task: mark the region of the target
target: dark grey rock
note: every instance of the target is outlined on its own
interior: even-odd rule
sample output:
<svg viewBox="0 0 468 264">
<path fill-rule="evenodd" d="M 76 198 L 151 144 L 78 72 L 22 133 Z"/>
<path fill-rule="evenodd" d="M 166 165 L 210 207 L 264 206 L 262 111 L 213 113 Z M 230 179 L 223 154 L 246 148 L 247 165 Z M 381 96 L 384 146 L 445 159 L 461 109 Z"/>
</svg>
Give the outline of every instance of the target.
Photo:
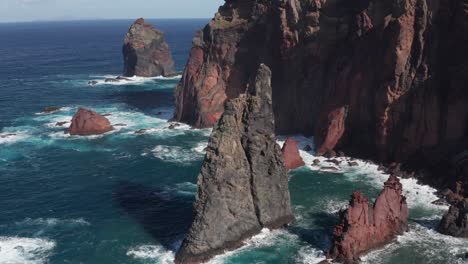
<svg viewBox="0 0 468 264">
<path fill-rule="evenodd" d="M 176 256 L 176 263 L 197 263 L 205 261 L 227 249 L 233 249 L 242 245 L 243 240 L 261 231 L 262 228 L 280 228 L 292 222 L 294 218 L 291 210 L 288 186 L 288 176 L 281 157 L 281 150 L 275 139 L 272 103 L 271 78 L 271 72 L 265 65 L 261 65 L 254 83 L 250 85 L 251 91 L 227 102 L 224 113 L 212 132 L 209 142 L 207 151 L 198 180 L 198 192 L 195 204 L 195 217 L 189 232 Z"/>
<path fill-rule="evenodd" d="M 462 201 L 460 201 L 455 205 L 450 206 L 449 210 L 444 215 L 437 229 L 440 233 L 457 237 L 461 237 L 468 238 L 468 219 L 467 215 L 468 211 L 468 202 L 465 200 Z"/>
<path fill-rule="evenodd" d="M 123 46 L 124 66 L 124 76 L 134 76 L 134 75 L 146 77 L 163 76 L 172 76 L 176 73 L 173 59 L 168 45 L 165 40 L 163 33 L 152 25 L 145 22 L 142 17 L 134 22 L 126 35 Z"/>
</svg>

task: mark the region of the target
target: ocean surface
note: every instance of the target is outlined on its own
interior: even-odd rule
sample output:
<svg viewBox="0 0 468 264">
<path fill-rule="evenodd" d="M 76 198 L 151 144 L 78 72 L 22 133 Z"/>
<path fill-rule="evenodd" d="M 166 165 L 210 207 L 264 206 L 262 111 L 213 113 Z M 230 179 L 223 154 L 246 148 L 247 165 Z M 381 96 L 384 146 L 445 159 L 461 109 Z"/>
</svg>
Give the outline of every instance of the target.
<svg viewBox="0 0 468 264">
<path fill-rule="evenodd" d="M 0 24 L 0 168 L 0 264 L 80 263 L 105 264 L 130 263 L 171 263 L 192 219 L 192 205 L 197 187 L 196 181 L 210 130 L 191 129 L 187 124 L 168 129 L 173 111 L 173 91 L 180 78 L 134 78 L 133 82 L 110 85 L 102 82 L 105 78 L 118 76 L 123 69 L 121 50 L 123 38 L 132 20 L 114 21 L 63 22 Z M 317 263 L 324 259 L 324 251 L 329 247 L 331 231 L 338 218 L 337 211 L 346 206 L 352 192 L 359 189 L 374 200 L 387 177 L 377 170 L 377 166 L 361 161 L 358 167 L 341 166 L 337 172 L 321 171 L 310 165 L 315 158 L 312 152 L 301 151 L 308 166 L 290 172 L 290 187 L 296 222 L 286 230 L 266 230 L 247 241 L 244 247 L 215 258 L 211 263 Z M 410 209 L 410 230 L 387 246 L 363 257 L 363 263 L 464 263 L 457 255 L 468 252 L 468 241 L 439 234 L 433 230 L 447 207 L 430 204 L 437 199 L 430 187 L 417 184 L 414 180 L 404 179 L 403 184 Z M 179 71 L 183 70 L 195 31 L 209 20 L 152 20 L 166 35 Z M 78 137 L 64 134 L 65 127 L 57 126 L 57 122 L 68 122 L 79 106 L 88 107 L 108 116 L 118 130 L 99 136 Z M 40 113 L 47 106 L 59 106 L 62 110 L 49 114 Z M 303 147 L 313 142 L 311 138 L 294 135 Z M 96 87 L 86 85 L 91 80 L 101 81 Z M 147 134 L 138 135 L 133 132 L 147 128 Z M 285 137 L 279 137 L 280 145 Z"/>
</svg>

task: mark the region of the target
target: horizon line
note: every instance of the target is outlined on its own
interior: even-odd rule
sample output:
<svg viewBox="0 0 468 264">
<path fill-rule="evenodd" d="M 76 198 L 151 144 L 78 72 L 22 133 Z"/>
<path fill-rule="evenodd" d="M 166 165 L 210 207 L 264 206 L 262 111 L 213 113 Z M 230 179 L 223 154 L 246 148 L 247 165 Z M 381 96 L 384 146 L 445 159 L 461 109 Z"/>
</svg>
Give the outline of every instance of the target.
<svg viewBox="0 0 468 264">
<path fill-rule="evenodd" d="M 127 20 L 135 20 L 139 18 L 77 18 L 75 19 L 53 19 L 49 20 L 45 19 L 44 20 L 40 19 L 34 20 L 29 20 L 7 21 L 0 21 L 0 24 L 6 24 L 25 23 L 46 22 L 69 22 L 90 21 L 106 21 Z M 183 20 L 208 19 L 212 19 L 212 17 L 204 17 L 182 18 L 177 17 L 169 18 L 146 18 L 142 17 L 146 20 Z"/>
</svg>

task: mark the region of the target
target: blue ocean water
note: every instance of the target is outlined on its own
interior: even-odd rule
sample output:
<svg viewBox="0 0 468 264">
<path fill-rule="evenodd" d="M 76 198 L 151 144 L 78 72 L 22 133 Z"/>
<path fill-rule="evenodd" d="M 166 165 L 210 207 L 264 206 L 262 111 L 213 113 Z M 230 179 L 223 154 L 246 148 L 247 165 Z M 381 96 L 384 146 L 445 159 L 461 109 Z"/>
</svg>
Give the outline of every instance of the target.
<svg viewBox="0 0 468 264">
<path fill-rule="evenodd" d="M 196 182 L 210 130 L 192 129 L 186 125 L 168 129 L 173 110 L 173 90 L 179 78 L 136 78 L 134 82 L 116 85 L 104 84 L 89 87 L 86 82 L 119 75 L 123 69 L 121 51 L 123 38 L 132 20 L 96 21 L 0 24 L 0 86 L 0 263 L 172 263 L 176 251 L 191 221 Z M 346 205 L 353 190 L 361 190 L 372 199 L 376 197 L 386 177 L 374 165 L 361 161 L 359 167 L 342 166 L 338 172 L 323 172 L 312 166 L 313 152 L 301 151 L 309 166 L 290 172 L 290 187 L 296 221 L 288 230 L 264 231 L 250 240 L 240 249 L 215 258 L 212 263 L 317 263 L 324 259 L 324 251 L 329 247 L 331 230 L 337 219 L 337 212 Z M 385 248 L 372 252 L 362 259 L 367 263 L 461 263 L 457 255 L 468 251 L 468 240 L 446 237 L 432 230 L 446 208 L 429 204 L 436 199 L 430 187 L 418 185 L 414 180 L 403 180 L 411 214 L 410 231 Z M 195 31 L 203 27 L 207 19 L 192 20 L 149 20 L 165 32 L 179 72 L 183 70 Z M 100 136 L 82 137 L 63 134 L 66 127 L 57 126 L 57 122 L 67 122 L 80 105 L 108 115 L 113 124 L 121 124 L 116 131 Z M 60 111 L 49 114 L 40 113 L 47 106 L 62 107 Z M 296 136 L 303 147 L 313 141 L 309 138 Z M 147 133 L 140 135 L 133 133 L 140 129 L 147 129 Z"/>
</svg>

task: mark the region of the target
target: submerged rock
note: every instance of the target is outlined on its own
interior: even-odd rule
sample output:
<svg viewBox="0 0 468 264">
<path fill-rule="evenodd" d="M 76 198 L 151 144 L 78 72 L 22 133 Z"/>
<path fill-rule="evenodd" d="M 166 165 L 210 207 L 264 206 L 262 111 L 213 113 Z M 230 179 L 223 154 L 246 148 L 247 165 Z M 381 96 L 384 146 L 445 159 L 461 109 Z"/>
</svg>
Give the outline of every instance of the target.
<svg viewBox="0 0 468 264">
<path fill-rule="evenodd" d="M 124 63 L 124 76 L 141 76 L 145 77 L 166 76 L 172 76 L 176 73 L 173 59 L 168 45 L 165 40 L 163 32 L 157 29 L 152 25 L 148 23 L 147 24 L 143 18 L 140 18 L 133 23 L 125 37 L 123 49 Z"/>
<path fill-rule="evenodd" d="M 291 210 L 287 171 L 282 160 L 281 150 L 275 139 L 270 80 L 271 72 L 265 65 L 261 65 L 259 69 L 254 83 L 250 85 L 249 92 L 227 102 L 224 114 L 215 127 L 211 135 L 207 151 L 198 180 L 198 191 L 195 204 L 195 216 L 191 227 L 180 249 L 176 255 L 176 263 L 199 263 L 208 260 L 217 254 L 241 246 L 244 239 L 260 232 L 262 228 L 280 228 L 290 223 L 294 218 Z"/>
<path fill-rule="evenodd" d="M 458 202 L 454 205 L 450 206 L 449 210 L 445 213 L 442 219 L 437 228 L 440 233 L 457 237 L 461 237 L 468 238 L 468 200 L 465 199 Z"/>
<path fill-rule="evenodd" d="M 359 192 L 354 192 L 347 210 L 340 212 L 340 223 L 334 228 L 332 246 L 327 256 L 336 261 L 346 263 L 355 263 L 359 262 L 359 256 L 371 250 L 382 246 L 389 242 L 407 230 L 408 209 L 406 199 L 402 194 L 402 186 L 396 176 L 390 176 L 388 180 L 384 183 L 384 188 L 376 200 L 373 207 L 369 207 L 367 198 Z"/>
<path fill-rule="evenodd" d="M 54 125 L 59 126 L 63 126 L 68 123 L 70 122 L 68 121 L 61 121 L 63 122 L 58 122 Z"/>
<path fill-rule="evenodd" d="M 147 131 L 147 129 L 140 129 L 134 132 L 136 134 L 145 134 Z"/>
<path fill-rule="evenodd" d="M 61 110 L 61 107 L 49 106 L 50 107 L 45 107 L 42 112 L 43 113 L 47 114 L 57 112 Z"/>
<path fill-rule="evenodd" d="M 291 170 L 305 165 L 304 161 L 300 155 L 298 147 L 298 142 L 291 138 L 287 138 L 287 139 L 283 146 L 282 151 L 282 156 L 284 163 L 285 166 L 287 170 Z"/>
<path fill-rule="evenodd" d="M 103 134 L 110 131 L 114 129 L 108 119 L 94 111 L 80 107 L 73 117 L 70 126 L 65 133 L 69 133 L 71 135 L 96 135 Z"/>
</svg>

